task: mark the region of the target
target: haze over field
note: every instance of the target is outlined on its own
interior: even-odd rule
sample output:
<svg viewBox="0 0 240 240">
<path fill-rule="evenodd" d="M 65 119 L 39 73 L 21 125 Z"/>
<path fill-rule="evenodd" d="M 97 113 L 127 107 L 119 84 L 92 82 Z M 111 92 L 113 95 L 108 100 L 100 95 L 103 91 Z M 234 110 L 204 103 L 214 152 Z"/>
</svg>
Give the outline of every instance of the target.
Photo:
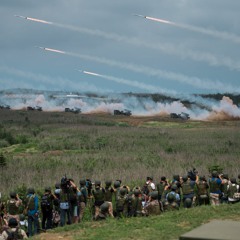
<svg viewBox="0 0 240 240">
<path fill-rule="evenodd" d="M 223 120 L 240 119 L 240 108 L 228 97 L 224 95 L 220 101 L 210 98 L 205 98 L 198 96 L 193 96 L 187 100 L 183 101 L 169 98 L 164 100 L 164 96 L 158 95 L 159 100 L 154 99 L 153 95 L 147 93 L 146 95 L 129 93 L 123 94 L 114 94 L 100 95 L 94 94 L 73 92 L 75 93 L 26 90 L 17 90 L 0 91 L 0 105 L 4 106 L 9 104 L 12 110 L 26 110 L 28 106 L 34 107 L 39 106 L 43 108 L 43 111 L 64 111 L 66 107 L 73 108 L 80 108 L 82 113 L 82 114 L 99 113 L 104 113 L 113 114 L 114 110 L 118 110 L 131 109 L 133 116 L 167 116 L 171 113 L 175 113 L 179 114 L 182 112 L 188 113 L 193 120 Z"/>
</svg>

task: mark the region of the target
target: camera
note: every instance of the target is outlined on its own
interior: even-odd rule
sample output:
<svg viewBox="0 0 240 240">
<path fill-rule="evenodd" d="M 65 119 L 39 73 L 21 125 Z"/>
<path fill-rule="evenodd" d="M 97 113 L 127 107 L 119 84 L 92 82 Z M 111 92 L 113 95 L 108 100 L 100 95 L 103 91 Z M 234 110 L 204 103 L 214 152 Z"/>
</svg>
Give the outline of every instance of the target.
<svg viewBox="0 0 240 240">
<path fill-rule="evenodd" d="M 61 180 L 61 188 L 64 189 L 69 189 L 70 185 L 71 187 L 71 182 L 70 181 L 66 176 L 66 174 Z"/>
<path fill-rule="evenodd" d="M 197 168 L 193 168 L 193 169 L 188 171 L 188 176 L 192 181 L 196 181 L 196 177 L 198 173 L 199 172 L 195 169 Z"/>
</svg>

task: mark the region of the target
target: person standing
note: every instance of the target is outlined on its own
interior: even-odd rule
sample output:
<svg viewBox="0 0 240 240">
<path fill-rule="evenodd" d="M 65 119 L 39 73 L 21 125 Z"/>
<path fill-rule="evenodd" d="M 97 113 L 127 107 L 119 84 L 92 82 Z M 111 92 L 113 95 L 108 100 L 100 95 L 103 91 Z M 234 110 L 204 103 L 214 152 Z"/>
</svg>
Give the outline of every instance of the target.
<svg viewBox="0 0 240 240">
<path fill-rule="evenodd" d="M 28 220 L 28 233 L 30 237 L 38 233 L 39 219 L 39 209 L 38 211 L 39 205 L 39 201 L 38 197 L 35 193 L 35 192 L 34 188 L 29 188 L 28 191 L 26 205 L 27 203 L 25 210 L 26 208 Z"/>
</svg>

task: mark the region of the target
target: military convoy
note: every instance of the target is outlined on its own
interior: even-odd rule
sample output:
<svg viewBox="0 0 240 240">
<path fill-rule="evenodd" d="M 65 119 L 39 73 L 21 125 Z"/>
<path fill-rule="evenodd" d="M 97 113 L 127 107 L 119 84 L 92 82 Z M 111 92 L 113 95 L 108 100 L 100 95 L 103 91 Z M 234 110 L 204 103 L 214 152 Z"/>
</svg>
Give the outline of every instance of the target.
<svg viewBox="0 0 240 240">
<path fill-rule="evenodd" d="M 0 109 L 6 109 L 10 110 L 11 109 L 9 105 L 7 105 L 3 104 L 5 105 L 0 105 Z"/>
<path fill-rule="evenodd" d="M 186 112 L 181 112 L 181 114 L 174 113 L 170 113 L 170 118 L 177 119 L 187 120 L 191 118 L 190 117 L 189 114 L 185 113 Z"/>
<path fill-rule="evenodd" d="M 130 110 L 126 109 L 122 110 L 114 110 L 114 115 L 120 115 L 131 116 L 132 114 Z"/>
<path fill-rule="evenodd" d="M 65 112 L 71 112 L 77 114 L 77 113 L 81 113 L 81 109 L 76 107 L 72 108 L 67 108 L 69 107 L 65 108 Z"/>
</svg>

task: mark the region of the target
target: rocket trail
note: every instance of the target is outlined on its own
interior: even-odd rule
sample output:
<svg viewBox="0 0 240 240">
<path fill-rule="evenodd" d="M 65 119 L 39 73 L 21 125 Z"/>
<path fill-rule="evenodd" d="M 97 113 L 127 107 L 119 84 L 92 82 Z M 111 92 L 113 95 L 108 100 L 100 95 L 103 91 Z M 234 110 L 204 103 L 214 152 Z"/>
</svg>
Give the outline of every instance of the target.
<svg viewBox="0 0 240 240">
<path fill-rule="evenodd" d="M 152 17 L 135 14 L 134 16 L 137 16 L 142 17 L 149 20 L 162 23 L 171 25 L 184 29 L 191 31 L 197 32 L 203 34 L 226 40 L 230 40 L 236 43 L 240 43 L 240 36 L 226 32 L 225 32 L 214 30 L 209 29 L 196 26 L 184 24 L 181 24 L 174 22 L 158 18 L 154 18 Z"/>
<path fill-rule="evenodd" d="M 48 24 L 54 24 L 51 22 L 47 21 L 35 18 L 28 17 L 17 15 L 13 15 L 16 17 L 22 18 L 28 20 L 41 23 Z"/>
<path fill-rule="evenodd" d="M 149 43 L 136 38 L 132 37 L 125 36 L 114 33 L 110 33 L 95 29 L 92 29 L 63 24 L 51 22 L 39 19 L 26 17 L 17 15 L 14 15 L 17 17 L 42 23 L 46 24 L 50 24 L 53 26 L 66 29 L 77 32 L 90 35 L 95 36 L 101 37 L 106 39 L 131 44 L 138 47 L 144 47 L 160 51 L 170 55 L 174 55 L 183 58 L 188 58 L 200 62 L 205 62 L 212 66 L 219 66 L 219 67 L 223 66 L 228 68 L 228 69 L 240 71 L 240 62 L 225 56 L 217 56 L 207 52 L 193 51 L 189 49 L 178 47 L 165 43 L 155 43 L 151 42 Z M 233 36 L 231 39 L 236 42 L 238 41 L 240 43 L 239 37 Z M 145 18 L 148 16 L 139 15 L 135 14 L 135 16 Z M 170 22 L 165 20 L 161 20 L 162 22 L 166 23 Z M 172 25 L 177 24 L 172 22 L 171 22 Z M 229 35 L 227 32 L 225 35 Z"/>
<path fill-rule="evenodd" d="M 231 85 L 227 85 L 217 81 L 213 81 L 209 79 L 204 80 L 197 77 L 193 77 L 189 76 L 179 73 L 171 72 L 159 69 L 143 66 L 145 65 L 138 65 L 131 63 L 115 61 L 115 60 L 103 58 L 100 57 L 81 54 L 64 51 L 50 48 L 40 47 L 36 47 L 44 50 L 49 51 L 57 53 L 63 54 L 74 57 L 103 64 L 113 67 L 117 67 L 123 69 L 132 71 L 137 73 L 144 74 L 148 76 L 152 76 L 157 77 L 161 79 L 167 79 L 185 84 L 191 85 L 200 89 L 211 89 L 209 90 L 215 89 L 221 92 L 227 92 L 225 91 L 234 92 L 239 92 L 239 89 Z M 84 70 L 77 70 L 82 72 Z"/>
<path fill-rule="evenodd" d="M 168 95 L 176 96 L 177 93 L 174 91 L 167 90 L 162 88 L 159 88 L 155 86 L 148 84 L 143 83 L 138 81 L 130 80 L 119 78 L 113 76 L 98 74 L 98 73 L 81 70 L 77 70 L 85 74 L 94 76 L 98 77 L 111 81 L 118 83 L 123 84 L 130 86 L 137 87 L 137 88 L 147 90 L 151 92 L 166 93 L 170 94 Z"/>
</svg>

